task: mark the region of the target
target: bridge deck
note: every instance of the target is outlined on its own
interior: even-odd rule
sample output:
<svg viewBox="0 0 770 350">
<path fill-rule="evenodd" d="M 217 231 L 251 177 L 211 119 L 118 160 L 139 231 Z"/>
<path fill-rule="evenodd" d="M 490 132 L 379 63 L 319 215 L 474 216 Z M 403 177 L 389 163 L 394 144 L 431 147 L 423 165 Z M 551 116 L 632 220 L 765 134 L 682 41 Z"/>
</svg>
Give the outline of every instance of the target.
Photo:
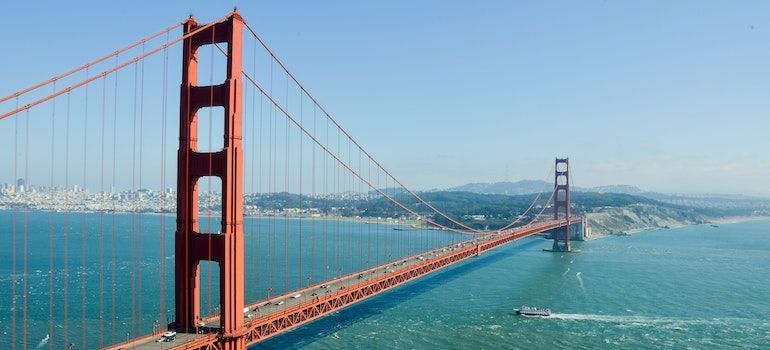
<svg viewBox="0 0 770 350">
<path fill-rule="evenodd" d="M 374 295 L 455 263 L 480 254 L 485 251 L 510 242 L 565 225 L 565 221 L 549 221 L 541 223 L 520 227 L 510 231 L 484 236 L 453 245 L 442 247 L 309 287 L 250 304 L 244 316 L 246 343 L 252 344 L 316 319 Z M 198 349 L 217 342 L 218 336 L 219 320 L 217 316 L 205 318 L 205 325 L 196 329 L 178 331 L 176 338 L 173 342 L 158 342 L 160 335 L 149 335 L 112 346 L 106 349 Z M 580 218 L 575 218 L 571 223 L 580 222 Z"/>
</svg>

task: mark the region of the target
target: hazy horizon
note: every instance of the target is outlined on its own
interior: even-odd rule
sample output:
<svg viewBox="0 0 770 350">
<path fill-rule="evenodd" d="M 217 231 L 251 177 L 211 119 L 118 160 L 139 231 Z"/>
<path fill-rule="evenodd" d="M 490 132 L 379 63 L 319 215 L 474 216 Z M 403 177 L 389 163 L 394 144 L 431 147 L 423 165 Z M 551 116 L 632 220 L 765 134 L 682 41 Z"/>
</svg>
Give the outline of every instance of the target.
<svg viewBox="0 0 770 350">
<path fill-rule="evenodd" d="M 765 136 L 770 126 L 770 45 L 770 3 L 744 1 L 724 3 L 680 2 L 629 3 L 606 1 L 538 3 L 489 2 L 475 5 L 461 2 L 421 3 L 367 3 L 336 1 L 330 2 L 238 3 L 239 10 L 318 99 L 379 162 L 411 189 L 447 188 L 473 182 L 492 182 L 510 179 L 548 179 L 554 156 L 570 156 L 574 184 L 583 188 L 622 183 L 661 193 L 716 193 L 770 196 L 770 186 L 761 186 L 770 171 L 770 139 Z M 88 61 L 193 14 L 204 23 L 232 10 L 233 3 L 184 2 L 162 3 L 142 1 L 108 6 L 86 1 L 76 8 L 69 3 L 8 3 L 0 18 L 10 28 L 26 28 L 8 37 L 7 47 L 19 48 L 0 67 L 1 97 Z M 171 77 L 170 86 L 168 169 L 175 169 L 178 83 Z M 71 157 L 71 184 L 83 182 L 98 188 L 96 174 L 83 179 L 78 156 Z M 48 183 L 49 169 L 33 164 L 29 170 L 31 183 Z M 6 152 L 1 157 L 0 179 L 13 179 L 13 158 Z M 0 121 L 7 149 L 11 148 L 12 119 Z M 118 187 L 131 187 L 130 172 L 118 170 Z M 30 156 L 50 158 L 50 146 L 43 145 Z M 144 167 L 157 170 L 159 160 L 146 158 Z M 146 186 L 160 186 L 157 177 L 145 176 Z M 178 71 L 177 52 L 172 52 L 170 67 Z M 166 185 L 176 183 L 170 170 L 165 178 Z"/>
</svg>

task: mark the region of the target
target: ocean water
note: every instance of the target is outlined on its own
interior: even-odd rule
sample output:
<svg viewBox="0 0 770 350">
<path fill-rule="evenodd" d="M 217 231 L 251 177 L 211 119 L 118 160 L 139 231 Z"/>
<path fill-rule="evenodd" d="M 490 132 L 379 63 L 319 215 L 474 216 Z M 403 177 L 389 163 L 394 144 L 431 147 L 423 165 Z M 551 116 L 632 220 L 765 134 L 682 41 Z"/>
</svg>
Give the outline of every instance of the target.
<svg viewBox="0 0 770 350">
<path fill-rule="evenodd" d="M 0 283 L 0 349 L 23 348 L 62 348 L 71 343 L 78 349 L 92 349 L 152 332 L 154 322 L 164 325 L 173 318 L 173 282 L 175 216 L 85 213 L 19 212 L 0 211 Z M 338 220 L 272 218 L 247 218 L 244 225 L 245 243 L 245 302 L 252 302 L 374 266 L 438 246 L 468 239 L 466 235 L 387 224 L 371 224 Z M 216 314 L 218 309 L 218 265 L 204 261 L 201 265 L 201 314 Z M 216 218 L 202 217 L 199 224 L 201 231 L 218 232 L 219 222 Z M 26 230 L 27 300 L 24 308 L 24 242 Z M 25 334 L 24 318 L 27 322 Z"/>
<path fill-rule="evenodd" d="M 770 348 L 770 221 L 754 221 L 713 227 L 706 225 L 647 232 L 625 237 L 609 237 L 576 244 L 580 253 L 556 254 L 541 251 L 551 243 L 537 237 L 516 242 L 421 279 L 254 346 L 258 349 L 637 349 L 677 348 L 681 349 Z M 28 249 L 27 348 L 64 348 L 65 340 L 80 349 L 123 340 L 127 335 L 149 333 L 163 301 L 170 316 L 173 312 L 173 217 L 96 214 L 30 212 L 27 220 L 17 213 L 17 275 L 12 275 L 12 213 L 0 212 L 0 238 L 7 243 L 0 248 L 0 349 L 10 348 L 13 334 L 12 285 L 16 286 L 16 343 L 20 349 L 23 341 L 22 312 L 23 223 L 27 222 Z M 254 300 L 299 287 L 300 281 L 314 282 L 445 243 L 459 241 L 464 236 L 429 230 L 396 231 L 391 226 L 331 221 L 302 224 L 303 249 L 299 249 L 299 220 L 269 219 L 246 219 L 247 300 Z M 202 266 L 202 312 L 215 312 L 217 297 L 217 270 L 212 264 Z M 552 307 L 555 316 L 546 319 L 515 317 L 512 309 L 523 304 Z M 54 282 L 53 332 L 49 332 L 49 277 Z M 160 295 L 160 261 L 165 261 L 165 296 Z M 165 243 L 163 253 L 160 248 L 160 220 L 164 220 Z M 112 316 L 112 268 L 115 272 L 114 322 Z M 112 260 L 112 219 L 115 223 L 115 264 Z M 53 248 L 54 274 L 49 276 L 49 248 Z M 201 228 L 217 227 L 218 222 L 202 219 Z M 64 290 L 68 294 L 66 326 L 64 316 Z M 317 248 L 314 256 L 310 249 L 313 237 Z M 68 288 L 64 288 L 64 261 Z"/>
<path fill-rule="evenodd" d="M 550 242 L 536 238 L 517 242 L 422 279 L 257 345 L 256 349 L 644 349 L 770 349 L 770 221 L 753 221 L 726 225 L 715 228 L 705 225 L 640 233 L 632 236 L 607 237 L 577 244 L 580 253 L 556 254 L 541 251 Z M 550 318 L 515 317 L 513 309 L 524 304 L 551 307 L 555 315 Z"/>
</svg>

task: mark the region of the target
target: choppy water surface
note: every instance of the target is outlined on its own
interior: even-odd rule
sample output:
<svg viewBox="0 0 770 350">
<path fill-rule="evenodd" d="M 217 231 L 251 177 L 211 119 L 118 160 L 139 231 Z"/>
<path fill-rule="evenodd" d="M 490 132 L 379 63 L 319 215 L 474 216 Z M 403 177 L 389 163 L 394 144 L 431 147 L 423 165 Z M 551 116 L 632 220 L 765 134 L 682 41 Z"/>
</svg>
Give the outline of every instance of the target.
<svg viewBox="0 0 770 350">
<path fill-rule="evenodd" d="M 154 323 L 163 324 L 173 316 L 175 218 L 171 216 L 85 213 L 16 212 L 0 211 L 0 279 L 0 349 L 12 348 L 14 341 L 18 348 L 50 348 L 60 349 L 73 342 L 75 349 L 91 349 L 152 332 Z M 288 291 L 374 266 L 438 246 L 468 239 L 467 235 L 388 224 L 372 224 L 338 220 L 271 218 L 247 218 L 244 225 L 245 243 L 245 293 L 247 302 L 265 299 Z M 215 263 L 201 263 L 201 312 L 205 315 L 216 313 L 218 302 L 218 268 Z M 218 220 L 202 217 L 199 228 L 206 232 L 217 232 Z M 27 289 L 26 318 L 24 314 L 24 236 L 26 240 Z M 161 302 L 166 308 L 165 314 L 160 311 Z M 23 321 L 27 319 L 26 337 Z"/>
<path fill-rule="evenodd" d="M 516 242 L 401 287 L 255 346 L 259 349 L 538 349 L 652 349 L 664 347 L 702 349 L 745 348 L 764 349 L 770 347 L 770 221 L 756 221 L 712 227 L 707 225 L 647 232 L 625 237 L 608 237 L 576 245 L 580 253 L 556 254 L 541 251 L 551 243 L 538 238 Z M 173 309 L 173 217 L 165 217 L 165 246 L 161 255 L 159 215 L 143 215 L 140 224 L 134 216 L 122 214 L 115 215 L 115 265 L 112 261 L 112 217 L 96 214 L 30 213 L 28 223 L 28 348 L 63 348 L 64 264 L 67 260 L 68 307 L 67 340 L 94 349 L 102 342 L 125 339 L 126 332 L 147 333 L 159 315 L 158 306 L 163 298 L 170 316 Z M 299 222 L 280 219 L 247 219 L 246 264 L 250 266 L 245 288 L 249 300 L 297 287 L 300 281 L 345 273 L 435 245 L 465 238 L 438 231 L 397 231 L 386 225 L 366 225 L 332 221 L 303 226 L 303 249 L 299 249 Z M 5 243 L 0 250 L 0 348 L 10 348 L 12 329 L 12 214 L 0 211 L 0 234 Z M 512 309 L 525 304 L 551 307 L 555 314 L 548 319 L 515 317 Z M 216 291 L 216 271 L 202 268 L 202 310 L 217 306 L 217 296 L 206 293 L 211 280 Z M 53 238 L 54 330 L 49 334 L 49 249 Z M 17 345 L 22 343 L 21 276 L 16 274 L 17 297 L 16 324 Z M 23 219 L 17 219 L 17 273 L 22 269 Z M 112 330 L 111 275 L 114 266 L 116 287 L 115 326 Z M 165 299 L 160 296 L 160 260 L 165 261 Z M 97 247 L 102 233 L 105 246 L 104 263 Z M 84 217 L 87 228 L 85 255 L 82 250 Z M 320 252 L 325 242 L 328 255 L 326 264 Z M 314 234 L 317 246 L 315 258 L 310 249 Z M 69 256 L 63 258 L 66 231 Z M 282 274 L 284 261 L 289 263 L 288 276 Z M 303 275 L 299 275 L 299 251 L 302 256 Z M 131 290 L 142 290 L 141 296 L 131 297 Z M 100 275 L 105 288 L 100 292 Z M 82 306 L 85 299 L 85 324 Z"/>
<path fill-rule="evenodd" d="M 608 237 L 580 244 L 581 253 L 551 254 L 541 251 L 549 242 L 533 239 L 504 247 L 450 269 L 433 275 L 261 344 L 256 348 L 345 349 L 437 349 L 517 349 L 654 349 L 658 348 L 705 349 L 743 348 L 767 349 L 770 345 L 770 221 L 757 221 L 711 227 L 706 225 L 641 233 L 630 237 Z M 523 304 L 553 307 L 555 315 L 548 319 L 515 317 L 512 310 Z"/>
</svg>

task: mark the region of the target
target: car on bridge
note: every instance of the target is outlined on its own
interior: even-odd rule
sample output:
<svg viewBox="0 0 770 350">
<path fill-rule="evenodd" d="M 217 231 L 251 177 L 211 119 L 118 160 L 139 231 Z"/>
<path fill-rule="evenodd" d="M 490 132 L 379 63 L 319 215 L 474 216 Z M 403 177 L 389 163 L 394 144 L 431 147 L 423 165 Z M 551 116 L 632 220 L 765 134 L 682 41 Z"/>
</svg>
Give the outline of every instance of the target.
<svg viewBox="0 0 770 350">
<path fill-rule="evenodd" d="M 172 342 L 175 340 L 177 333 L 173 331 L 167 331 L 162 334 L 162 336 L 156 342 L 160 343 L 163 342 Z"/>
</svg>

